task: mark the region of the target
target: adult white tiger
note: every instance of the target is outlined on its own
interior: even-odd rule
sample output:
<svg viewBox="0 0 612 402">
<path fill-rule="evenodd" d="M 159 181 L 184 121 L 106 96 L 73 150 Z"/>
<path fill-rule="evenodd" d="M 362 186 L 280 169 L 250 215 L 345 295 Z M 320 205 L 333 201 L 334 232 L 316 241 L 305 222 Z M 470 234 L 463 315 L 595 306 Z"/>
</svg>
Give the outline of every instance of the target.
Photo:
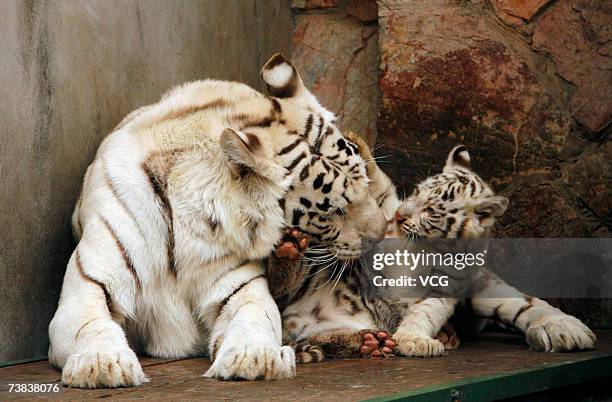
<svg viewBox="0 0 612 402">
<path fill-rule="evenodd" d="M 325 212 L 342 208 L 348 219 L 334 215 L 323 218 L 326 227 L 314 235 L 342 256 L 353 257 L 359 254 L 363 237 L 381 238 L 387 223 L 369 192 L 364 160 L 356 153 L 352 152 L 333 123 L 334 115 L 322 107 L 303 84 L 295 68 L 280 55 L 273 56 L 261 71 L 272 97 L 264 95 L 243 84 L 210 80 L 195 82 L 173 89 L 157 103 L 131 112 L 103 142 L 85 176 L 83 189 L 73 216 L 73 227 L 78 244 L 68 264 L 58 308 L 50 326 L 50 362 L 63 369 L 62 382 L 74 387 L 110 387 L 138 385 L 147 380 L 127 339 L 139 343 L 148 354 L 159 357 L 183 357 L 209 351 L 213 363 L 205 376 L 226 379 L 281 379 L 295 376 L 295 358 L 292 349 L 281 346 L 281 323 L 278 309 L 270 295 L 261 259 L 269 254 L 280 238 L 285 219 L 298 223 L 304 215 L 296 205 L 315 203 L 306 196 L 315 188 L 324 189 L 325 199 L 314 204 L 315 210 Z M 354 214 L 366 219 L 350 219 Z"/>
</svg>

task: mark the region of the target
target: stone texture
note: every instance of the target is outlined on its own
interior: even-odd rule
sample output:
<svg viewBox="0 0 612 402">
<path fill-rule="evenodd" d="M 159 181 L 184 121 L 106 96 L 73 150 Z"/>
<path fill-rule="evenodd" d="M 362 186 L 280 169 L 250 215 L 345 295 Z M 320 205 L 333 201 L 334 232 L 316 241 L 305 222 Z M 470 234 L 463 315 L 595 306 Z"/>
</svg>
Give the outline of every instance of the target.
<svg viewBox="0 0 612 402">
<path fill-rule="evenodd" d="M 363 22 L 369 22 L 376 21 L 378 16 L 377 14 L 378 8 L 375 0 L 348 0 L 346 4 L 346 8 L 347 12 L 358 19 Z"/>
<path fill-rule="evenodd" d="M 534 15 L 551 0 L 490 0 L 496 15 L 504 22 L 510 25 L 517 26 L 525 23 L 531 20 Z"/>
<path fill-rule="evenodd" d="M 1 136 L 0 155 L 0 264 L 0 362 L 46 356 L 48 324 L 55 309 L 65 268 L 74 247 L 70 227 L 70 217 L 86 167 L 90 163 L 101 140 L 126 114 L 138 107 L 159 99 L 160 95 L 172 86 L 186 81 L 205 78 L 218 78 L 240 80 L 261 88 L 259 68 L 273 52 L 289 50 L 291 16 L 288 3 L 271 0 L 242 0 L 230 2 L 191 0 L 172 2 L 161 0 L 93 0 L 85 2 L 41 1 L 1 1 L 0 81 L 3 95 L 0 101 Z M 227 29 L 230 21 L 241 21 L 239 29 Z"/>
<path fill-rule="evenodd" d="M 306 85 L 318 98 L 323 105 L 338 115 L 340 127 L 358 132 L 366 138 L 370 143 L 374 142 L 378 109 L 379 90 L 377 84 L 377 27 L 373 25 L 365 25 L 353 18 L 348 18 L 342 13 L 334 14 L 305 14 L 296 16 L 296 25 L 292 39 L 292 60 L 299 70 Z"/>
<path fill-rule="evenodd" d="M 292 0 L 291 7 L 295 9 L 299 9 L 305 11 L 320 9 L 332 8 L 337 6 L 337 0 Z"/>
<path fill-rule="evenodd" d="M 575 87 L 571 100 L 571 110 L 576 120 L 594 132 L 600 131 L 609 125 L 612 120 L 612 60 L 610 54 L 612 39 L 612 3 L 594 0 L 576 1 L 567 0 L 554 4 L 539 20 L 532 37 L 534 49 L 549 53 L 555 64 L 557 73 Z"/>
<path fill-rule="evenodd" d="M 590 234 L 606 238 L 612 231 L 612 210 L 611 206 L 612 194 L 612 143 L 608 142 L 601 144 L 594 144 L 584 151 L 579 159 L 562 167 L 562 174 L 559 187 L 574 204 L 584 218 Z"/>
<path fill-rule="evenodd" d="M 606 188 L 610 182 L 609 176 L 593 180 L 585 171 L 610 172 L 609 150 L 603 145 L 591 145 L 589 135 L 576 126 L 566 107 L 558 104 L 559 99 L 551 95 L 554 79 L 548 76 L 546 61 L 531 51 L 528 44 L 515 38 L 507 31 L 501 31 L 482 3 L 431 1 L 384 0 L 379 3 L 380 45 L 380 84 L 382 95 L 377 141 L 383 144 L 377 154 L 390 155 L 382 166 L 407 193 L 416 182 L 429 174 L 441 171 L 448 152 L 455 145 L 464 143 L 470 151 L 475 169 L 498 190 L 510 197 L 511 207 L 500 222 L 498 234 L 505 236 L 586 236 L 612 233 L 609 212 L 612 206 L 612 198 Z"/>
</svg>

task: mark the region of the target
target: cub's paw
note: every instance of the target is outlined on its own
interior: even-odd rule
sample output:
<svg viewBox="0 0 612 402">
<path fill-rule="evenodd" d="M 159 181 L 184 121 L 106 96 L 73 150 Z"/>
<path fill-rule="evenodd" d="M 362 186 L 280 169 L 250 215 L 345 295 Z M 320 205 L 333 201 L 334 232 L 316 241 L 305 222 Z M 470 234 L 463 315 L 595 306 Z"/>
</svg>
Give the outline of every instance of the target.
<svg viewBox="0 0 612 402">
<path fill-rule="evenodd" d="M 368 331 L 363 332 L 363 346 L 360 347 L 360 353 L 362 357 L 393 357 L 393 349 L 396 345 L 395 341 L 392 340 L 390 334 L 384 331 Z"/>
<path fill-rule="evenodd" d="M 533 323 L 526 331 L 526 340 L 532 350 L 551 352 L 561 352 L 590 349 L 593 349 L 596 340 L 596 336 L 588 327 L 575 317 L 563 314 L 545 317 Z"/>
<path fill-rule="evenodd" d="M 435 339 L 441 342 L 444 346 L 445 350 L 451 350 L 456 349 L 460 346 L 460 341 L 458 336 L 452 325 L 448 323 L 445 323 L 436 336 Z"/>
<path fill-rule="evenodd" d="M 118 349 L 108 348 L 93 347 L 71 355 L 64 366 L 62 372 L 62 383 L 67 386 L 81 388 L 109 388 L 138 386 L 149 381 L 144 373 L 138 360 L 134 352 L 127 347 Z"/>
<path fill-rule="evenodd" d="M 293 228 L 286 231 L 281 243 L 276 249 L 276 256 L 282 258 L 287 258 L 291 260 L 297 260 L 303 252 L 307 249 L 309 242 L 309 238 L 297 229 Z"/>
<path fill-rule="evenodd" d="M 394 349 L 395 354 L 410 357 L 435 357 L 445 355 L 445 346 L 439 341 L 429 337 L 417 336 L 399 331 L 392 335 L 396 345 Z"/>
<path fill-rule="evenodd" d="M 293 349 L 287 346 L 232 346 L 225 349 L 220 350 L 211 367 L 204 375 L 204 377 L 211 378 L 217 378 L 225 380 L 237 379 L 254 380 L 258 379 L 273 380 L 281 380 L 295 377 L 296 373 L 295 362 L 295 355 Z"/>
</svg>

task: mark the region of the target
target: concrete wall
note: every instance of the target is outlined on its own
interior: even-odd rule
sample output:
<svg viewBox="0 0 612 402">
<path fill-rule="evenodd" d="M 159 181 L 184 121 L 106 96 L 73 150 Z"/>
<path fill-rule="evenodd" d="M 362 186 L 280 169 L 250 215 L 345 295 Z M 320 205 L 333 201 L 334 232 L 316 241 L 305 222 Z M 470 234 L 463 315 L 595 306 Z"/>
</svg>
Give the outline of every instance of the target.
<svg viewBox="0 0 612 402">
<path fill-rule="evenodd" d="M 101 139 L 130 111 L 137 107 L 157 100 L 163 91 L 178 83 L 206 77 L 239 80 L 260 88 L 258 70 L 268 56 L 277 51 L 288 51 L 291 26 L 290 8 L 286 1 L 270 0 L 192 0 L 170 1 L 160 0 L 19 1 L 5 0 L 0 2 L 0 143 L 0 300 L 0 362 L 45 356 L 48 348 L 47 327 L 56 305 L 66 264 L 74 246 L 70 230 L 70 216 L 86 166 L 90 163 Z"/>
</svg>

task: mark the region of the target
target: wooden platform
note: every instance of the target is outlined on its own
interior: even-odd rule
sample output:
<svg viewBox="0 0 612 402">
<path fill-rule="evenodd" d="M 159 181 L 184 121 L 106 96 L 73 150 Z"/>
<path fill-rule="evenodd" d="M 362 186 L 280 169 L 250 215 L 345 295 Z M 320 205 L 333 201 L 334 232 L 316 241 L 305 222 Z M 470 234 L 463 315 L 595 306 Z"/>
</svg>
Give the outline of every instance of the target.
<svg viewBox="0 0 612 402">
<path fill-rule="evenodd" d="M 612 378 L 612 331 L 599 331 L 597 350 L 588 352 L 561 354 L 530 352 L 520 337 L 498 334 L 486 334 L 476 341 L 466 342 L 457 350 L 443 357 L 427 359 L 413 358 L 393 358 L 385 360 L 342 360 L 298 366 L 298 378 L 291 380 L 274 382 L 220 381 L 201 378 L 209 364 L 206 359 L 162 360 L 142 358 L 144 369 L 151 379 L 150 383 L 138 388 L 87 390 L 62 388 L 58 394 L 24 394 L 8 393 L 8 383 L 60 383 L 60 372 L 44 361 L 13 366 L 0 369 L 0 400 L 18 399 L 77 400 L 108 398 L 112 400 L 134 398 L 146 400 L 204 400 L 339 401 L 375 398 L 379 400 L 454 400 L 481 401 L 512 397 L 573 384 Z"/>
</svg>

